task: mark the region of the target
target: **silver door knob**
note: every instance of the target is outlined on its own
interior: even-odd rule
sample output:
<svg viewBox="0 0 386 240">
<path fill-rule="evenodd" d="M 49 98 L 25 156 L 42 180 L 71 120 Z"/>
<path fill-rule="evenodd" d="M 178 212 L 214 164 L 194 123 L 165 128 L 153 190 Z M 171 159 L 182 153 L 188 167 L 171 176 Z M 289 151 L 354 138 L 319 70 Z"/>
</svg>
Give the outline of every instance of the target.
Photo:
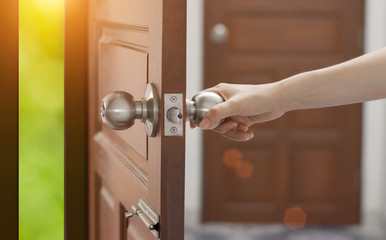
<svg viewBox="0 0 386 240">
<path fill-rule="evenodd" d="M 223 23 L 218 23 L 212 27 L 210 34 L 210 38 L 214 44 L 221 45 L 227 42 L 227 41 L 229 37 L 229 31 L 226 25 L 222 24 Z"/>
<path fill-rule="evenodd" d="M 224 101 L 221 96 L 220 96 L 216 93 L 207 91 L 203 91 L 193 96 L 192 100 L 190 100 L 186 99 L 186 111 L 187 115 L 186 119 L 188 120 L 191 119 L 193 123 L 197 126 L 199 126 L 201 122 L 207 113 L 208 113 L 209 109 L 218 104 L 224 102 Z M 217 127 L 220 123 L 221 125 L 222 119 L 220 122 L 216 124 L 213 128 Z"/>
<path fill-rule="evenodd" d="M 151 137 L 155 136 L 158 124 L 158 114 L 159 108 L 157 92 L 155 88 L 152 84 L 148 84 L 143 98 L 138 101 L 134 100 L 133 96 L 126 92 L 120 91 L 113 92 L 108 94 L 103 98 L 101 108 L 101 116 L 104 124 L 115 130 L 123 130 L 131 127 L 134 123 L 136 118 L 145 124 L 147 135 Z"/>
<path fill-rule="evenodd" d="M 153 137 L 155 136 L 158 126 L 158 121 L 159 103 L 156 89 L 152 84 L 148 84 L 143 98 L 137 101 L 135 101 L 132 95 L 126 92 L 120 91 L 116 91 L 108 94 L 103 98 L 101 106 L 101 117 L 104 124 L 115 130 L 124 130 L 131 127 L 137 118 L 144 123 L 148 136 Z M 223 102 L 222 97 L 213 92 L 203 91 L 194 96 L 191 100 L 187 99 L 185 100 L 186 108 L 186 121 L 191 120 L 198 127 L 210 108 L 216 105 Z M 165 124 L 179 124 L 180 127 L 171 126 L 172 129 L 178 131 L 178 129 L 182 129 L 181 124 L 183 124 L 182 106 L 183 104 L 182 97 L 179 105 L 176 98 L 174 103 L 181 107 L 173 106 L 169 107 L 165 106 L 166 115 Z M 216 127 L 223 121 L 221 121 L 214 127 Z"/>
</svg>

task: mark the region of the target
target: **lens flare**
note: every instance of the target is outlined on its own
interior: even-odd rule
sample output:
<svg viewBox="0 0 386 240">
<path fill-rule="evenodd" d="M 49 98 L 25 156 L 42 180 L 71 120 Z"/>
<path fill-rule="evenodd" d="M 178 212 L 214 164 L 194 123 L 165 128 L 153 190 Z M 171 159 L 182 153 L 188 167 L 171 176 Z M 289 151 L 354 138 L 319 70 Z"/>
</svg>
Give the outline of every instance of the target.
<svg viewBox="0 0 386 240">
<path fill-rule="evenodd" d="M 251 177 L 253 174 L 254 170 L 254 166 L 248 161 L 242 161 L 242 163 L 238 166 L 236 170 L 236 174 L 242 179 L 246 179 Z"/>
<path fill-rule="evenodd" d="M 227 149 L 223 154 L 223 156 L 222 160 L 226 167 L 227 166 L 229 168 L 236 168 L 240 166 L 242 162 L 243 156 L 241 152 L 236 148 L 229 148 L 231 149 Z"/>
<path fill-rule="evenodd" d="M 296 207 L 288 208 L 285 212 L 283 220 L 284 224 L 288 226 L 291 230 L 294 230 L 302 228 L 305 226 L 307 219 L 307 214 L 301 207 L 297 206 Z"/>
<path fill-rule="evenodd" d="M 33 2 L 37 7 L 39 9 L 42 11 L 49 12 L 55 12 L 59 10 L 63 10 L 64 6 L 64 0 L 33 0 Z"/>
</svg>

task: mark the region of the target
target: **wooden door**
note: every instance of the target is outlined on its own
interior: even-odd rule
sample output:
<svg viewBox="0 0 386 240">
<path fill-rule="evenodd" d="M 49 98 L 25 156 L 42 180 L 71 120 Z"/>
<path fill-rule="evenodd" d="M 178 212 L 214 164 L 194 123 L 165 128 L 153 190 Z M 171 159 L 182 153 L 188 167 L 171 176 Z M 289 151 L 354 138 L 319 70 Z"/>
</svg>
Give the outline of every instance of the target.
<svg viewBox="0 0 386 240">
<path fill-rule="evenodd" d="M 185 80 L 186 2 L 178 0 L 155 1 L 151 0 L 90 0 L 89 5 L 89 33 L 88 44 L 89 48 L 88 95 L 88 125 L 89 159 L 88 163 L 89 211 L 89 240 L 156 239 L 141 219 L 137 216 L 125 219 L 125 213 L 132 211 L 131 205 L 137 205 L 140 199 L 144 200 L 160 219 L 159 231 L 162 239 L 183 239 L 184 217 L 184 152 L 185 142 L 184 137 L 165 137 L 163 133 L 163 94 L 168 93 L 181 93 L 185 95 Z M 148 137 L 143 124 L 138 119 L 130 129 L 120 131 L 113 130 L 101 123 L 100 110 L 102 98 L 107 94 L 114 91 L 127 91 L 137 100 L 143 98 L 147 83 L 152 83 L 157 89 L 160 105 L 158 130 L 155 137 Z"/>
<path fill-rule="evenodd" d="M 255 125 L 253 129 L 255 135 L 254 139 L 247 143 L 231 142 L 214 133 L 206 132 L 204 140 L 204 180 L 203 221 L 219 221 L 282 222 L 286 209 L 297 206 L 301 207 L 308 216 L 307 222 L 311 224 L 338 224 L 359 223 L 361 122 L 361 104 L 347 106 L 312 110 L 290 112 L 280 119 L 268 123 Z M 363 0 L 227 0 L 206 0 L 205 5 L 205 87 L 211 87 L 221 82 L 259 84 L 277 81 L 300 72 L 321 68 L 353 58 L 362 53 L 363 18 L 364 6 Z M 211 39 L 212 27 L 220 22 L 228 28 L 229 38 L 224 44 L 215 44 Z"/>
</svg>

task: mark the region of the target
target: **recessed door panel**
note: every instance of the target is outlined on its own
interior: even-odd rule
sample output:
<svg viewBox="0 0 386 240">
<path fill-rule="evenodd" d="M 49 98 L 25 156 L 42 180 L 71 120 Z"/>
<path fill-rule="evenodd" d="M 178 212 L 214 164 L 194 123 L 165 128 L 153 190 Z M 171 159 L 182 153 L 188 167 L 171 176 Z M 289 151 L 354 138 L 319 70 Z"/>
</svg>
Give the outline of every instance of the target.
<svg viewBox="0 0 386 240">
<path fill-rule="evenodd" d="M 96 191 L 97 210 L 98 214 L 96 219 L 97 225 L 99 229 L 99 240 L 118 240 L 119 233 L 118 224 L 118 219 L 116 215 L 117 213 L 117 208 L 114 197 L 111 192 L 104 184 L 101 179 L 97 175 L 98 183 Z"/>
<path fill-rule="evenodd" d="M 291 172 L 293 173 L 290 178 L 290 190 L 289 192 L 291 201 L 298 203 L 307 202 L 317 202 L 321 203 L 335 200 L 340 198 L 340 192 L 344 191 L 341 179 L 339 179 L 345 175 L 340 159 L 343 157 L 340 153 L 338 148 L 331 146 L 325 146 L 294 146 L 291 156 Z"/>
<path fill-rule="evenodd" d="M 107 0 L 98 0 L 98 18 L 103 21 L 114 22 L 116 23 L 129 24 L 135 23 L 136 25 L 143 26 L 149 26 L 151 23 L 151 16 L 148 14 L 151 10 L 152 4 L 154 8 L 154 3 L 150 0 L 113 0 L 115 1 Z"/>
<path fill-rule="evenodd" d="M 333 53 L 339 50 L 340 46 L 340 33 L 343 31 L 340 28 L 339 21 L 333 16 L 323 16 L 318 15 L 310 17 L 310 15 L 302 16 L 297 13 L 289 14 L 278 17 L 274 15 L 262 15 L 255 13 L 256 14 L 240 15 L 231 16 L 229 24 L 229 29 L 232 34 L 230 38 L 230 47 L 237 51 L 243 51 L 259 53 L 294 53 L 298 54 L 311 53 Z"/>
<path fill-rule="evenodd" d="M 251 149 L 242 147 L 227 149 L 223 154 L 222 160 L 226 169 L 224 179 L 229 179 L 228 190 L 228 198 L 227 202 L 233 203 L 254 202 L 269 203 L 275 199 L 275 188 L 277 183 L 275 175 L 276 173 L 275 168 L 278 164 L 277 159 L 277 153 L 276 149 L 269 145 Z M 236 151 L 239 153 L 235 156 L 228 156 L 230 151 Z M 224 164 L 231 159 L 225 159 L 230 157 L 234 163 L 234 165 Z"/>
<path fill-rule="evenodd" d="M 99 92 L 98 101 L 101 102 L 104 96 L 113 91 L 125 91 L 130 93 L 137 100 L 141 99 L 146 87 L 148 80 L 148 55 L 147 51 L 139 48 L 133 47 L 130 42 L 119 42 L 113 39 L 109 41 L 101 39 L 99 52 L 100 50 L 99 59 L 100 63 L 99 68 Z M 143 125 L 137 120 L 133 127 L 122 131 L 114 131 L 105 126 L 102 127 L 103 131 L 109 134 L 117 135 L 124 141 L 141 155 L 143 159 L 147 159 L 147 139 L 146 132 Z"/>
</svg>

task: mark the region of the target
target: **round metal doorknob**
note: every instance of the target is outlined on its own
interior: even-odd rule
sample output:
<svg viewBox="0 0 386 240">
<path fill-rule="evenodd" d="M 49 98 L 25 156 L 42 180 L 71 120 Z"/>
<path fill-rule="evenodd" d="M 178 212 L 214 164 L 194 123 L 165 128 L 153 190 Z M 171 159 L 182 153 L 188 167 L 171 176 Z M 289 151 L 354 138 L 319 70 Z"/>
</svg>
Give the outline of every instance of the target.
<svg viewBox="0 0 386 240">
<path fill-rule="evenodd" d="M 211 108 L 216 105 L 221 103 L 224 102 L 224 101 L 221 96 L 216 93 L 208 91 L 203 91 L 193 96 L 193 97 L 191 101 L 187 99 L 186 102 L 186 107 L 187 115 L 186 119 L 191 119 L 193 123 L 197 126 L 199 126 L 202 120 L 208 112 L 210 108 Z M 216 124 L 213 128 L 214 128 L 221 124 L 223 120 L 220 121 L 220 122 Z"/>
<path fill-rule="evenodd" d="M 221 45 L 228 41 L 229 35 L 229 31 L 226 25 L 222 24 L 223 23 L 218 23 L 212 27 L 210 34 L 210 37 L 213 43 L 219 45 Z"/>
<path fill-rule="evenodd" d="M 113 92 L 108 94 L 103 98 L 101 106 L 101 115 L 103 123 L 114 130 L 124 130 L 131 127 L 134 123 L 136 119 L 140 119 L 141 122 L 145 123 L 145 127 L 147 132 L 147 135 L 152 137 L 155 136 L 158 124 L 158 98 L 156 89 L 152 84 L 148 84 L 143 98 L 139 101 L 135 101 L 132 95 L 126 92 L 120 91 Z"/>
</svg>

